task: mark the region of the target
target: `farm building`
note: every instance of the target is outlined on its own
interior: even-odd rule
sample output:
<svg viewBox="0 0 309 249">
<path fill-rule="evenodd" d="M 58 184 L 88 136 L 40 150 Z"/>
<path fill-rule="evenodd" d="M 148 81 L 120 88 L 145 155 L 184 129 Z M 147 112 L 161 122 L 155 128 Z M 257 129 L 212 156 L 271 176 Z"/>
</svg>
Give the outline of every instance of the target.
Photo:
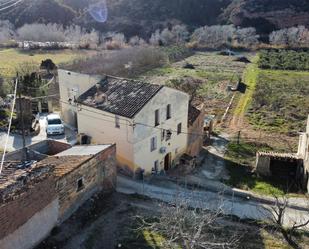
<svg viewBox="0 0 309 249">
<path fill-rule="evenodd" d="M 60 224 L 69 217 L 87 200 L 95 193 L 99 191 L 111 192 L 115 189 L 116 181 L 116 165 L 115 161 L 116 145 L 83 146 L 71 147 L 70 145 L 49 140 L 47 140 L 26 148 L 29 154 L 29 161 L 25 162 L 21 162 L 18 158 L 22 158 L 23 150 L 16 151 L 7 155 L 5 163 L 0 179 L 0 241 L 1 249 L 28 249 L 32 248 L 45 238 L 55 226 Z"/>
</svg>

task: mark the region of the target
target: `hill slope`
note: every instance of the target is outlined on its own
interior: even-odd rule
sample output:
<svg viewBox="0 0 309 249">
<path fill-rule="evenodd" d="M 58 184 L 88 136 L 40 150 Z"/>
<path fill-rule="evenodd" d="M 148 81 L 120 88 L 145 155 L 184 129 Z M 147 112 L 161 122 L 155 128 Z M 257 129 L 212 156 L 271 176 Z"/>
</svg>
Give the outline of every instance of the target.
<svg viewBox="0 0 309 249">
<path fill-rule="evenodd" d="M 0 19 L 8 19 L 17 26 L 21 26 L 25 23 L 40 22 L 55 22 L 67 25 L 74 23 L 81 25 L 88 28 L 95 28 L 101 31 L 116 31 L 125 33 L 127 36 L 140 35 L 145 37 L 158 28 L 162 28 L 175 23 L 184 23 L 193 28 L 204 25 L 223 24 L 233 23 L 238 26 L 253 26 L 257 28 L 260 33 L 268 33 L 272 30 L 297 25 L 304 25 L 309 26 L 309 0 L 286 0 L 282 1 L 276 0 L 167 0 L 157 0 L 153 1 L 145 0 L 106 0 L 109 12 L 109 16 L 107 22 L 103 24 L 94 21 L 87 11 L 90 3 L 97 2 L 99 0 L 23 0 L 20 4 L 10 9 L 0 12 Z M 5 1 L 7 0 L 0 0 L 0 4 Z"/>
</svg>

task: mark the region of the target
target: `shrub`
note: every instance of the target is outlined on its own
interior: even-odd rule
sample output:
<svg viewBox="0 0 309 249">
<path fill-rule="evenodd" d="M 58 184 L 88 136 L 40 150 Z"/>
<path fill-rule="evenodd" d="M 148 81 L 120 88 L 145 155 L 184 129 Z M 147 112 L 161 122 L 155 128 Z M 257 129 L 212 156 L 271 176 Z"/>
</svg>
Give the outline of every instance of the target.
<svg viewBox="0 0 309 249">
<path fill-rule="evenodd" d="M 126 77 L 130 77 L 134 76 L 151 69 L 161 66 L 167 62 L 167 58 L 166 54 L 162 51 L 156 48 L 152 47 L 128 47 L 130 48 L 125 48 L 118 51 L 114 51 L 107 53 L 103 53 L 85 60 L 76 61 L 71 64 L 66 66 L 66 69 L 74 71 L 79 71 L 84 73 L 95 74 L 105 74 L 121 76 Z"/>
<path fill-rule="evenodd" d="M 260 68 L 264 69 L 287 70 L 309 70 L 309 52 L 304 50 L 303 51 L 285 50 L 281 49 L 283 50 L 264 50 L 260 52 L 260 58 L 258 64 Z"/>
</svg>

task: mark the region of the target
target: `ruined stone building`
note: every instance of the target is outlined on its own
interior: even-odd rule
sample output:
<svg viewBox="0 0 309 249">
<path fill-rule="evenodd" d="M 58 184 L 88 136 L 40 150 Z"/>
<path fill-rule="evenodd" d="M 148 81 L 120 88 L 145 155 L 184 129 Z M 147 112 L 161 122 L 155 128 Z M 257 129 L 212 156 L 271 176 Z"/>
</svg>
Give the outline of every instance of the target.
<svg viewBox="0 0 309 249">
<path fill-rule="evenodd" d="M 101 191 L 111 192 L 115 189 L 116 181 L 116 166 L 115 162 L 116 146 L 112 145 L 82 146 L 71 147 L 70 145 L 50 140 L 46 140 L 27 148 L 29 161 L 23 163 L 18 160 L 23 151 L 16 151 L 7 155 L 3 171 L 0 177 L 0 245 L 1 249 L 28 249 L 32 248 L 45 238 L 55 226 L 60 224 L 69 217 L 88 199 L 96 192 Z"/>
<path fill-rule="evenodd" d="M 256 165 L 256 172 L 261 175 L 266 176 L 275 176 L 273 177 L 288 179 L 294 181 L 294 185 L 295 184 L 305 189 L 309 192 L 309 115 L 308 117 L 306 131 L 300 135 L 299 144 L 297 153 L 287 153 L 265 152 L 257 152 Z"/>
</svg>

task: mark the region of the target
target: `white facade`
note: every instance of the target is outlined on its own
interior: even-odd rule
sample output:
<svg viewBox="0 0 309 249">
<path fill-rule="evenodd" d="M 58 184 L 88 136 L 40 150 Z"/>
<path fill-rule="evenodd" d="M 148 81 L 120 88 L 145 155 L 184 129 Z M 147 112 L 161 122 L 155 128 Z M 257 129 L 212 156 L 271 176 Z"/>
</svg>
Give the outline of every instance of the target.
<svg viewBox="0 0 309 249">
<path fill-rule="evenodd" d="M 77 122 L 77 110 L 74 106 L 69 104 L 70 101 L 74 101 L 74 99 L 77 99 L 80 95 L 86 91 L 91 87 L 101 80 L 101 76 L 92 76 L 59 69 L 58 71 L 59 85 L 61 105 L 61 109 L 62 117 L 65 123 L 70 125 L 76 128 Z"/>
<path fill-rule="evenodd" d="M 134 118 L 135 127 L 134 130 L 134 162 L 136 166 L 146 170 L 146 172 L 149 172 L 156 166 L 159 171 L 170 168 L 177 157 L 185 152 L 187 147 L 187 138 L 188 110 L 189 96 L 182 92 L 170 88 L 164 87 L 154 96 Z M 155 111 L 159 109 L 159 125 L 155 127 Z M 155 138 L 156 143 L 155 150 L 151 151 L 151 139 Z M 167 120 L 167 106 L 170 105 L 171 117 Z M 181 125 L 181 130 L 179 134 L 177 134 L 178 125 Z M 167 141 L 169 131 L 171 135 Z"/>
<path fill-rule="evenodd" d="M 78 132 L 88 134 L 92 139 L 92 143 L 98 144 L 103 143 L 117 143 L 117 158 L 120 165 L 134 172 L 138 169 L 143 169 L 146 173 L 150 173 L 155 167 L 159 171 L 172 167 L 175 159 L 187 150 L 187 134 L 188 110 L 189 96 L 182 92 L 170 88 L 164 87 L 131 119 L 119 116 L 90 107 L 82 105 L 78 110 L 77 114 L 78 122 Z M 155 126 L 155 111 L 159 109 L 159 125 Z M 170 105 L 171 117 L 167 120 L 167 106 Z M 151 140 L 156 142 L 154 148 L 151 149 Z M 169 141 L 166 138 L 169 130 L 171 134 Z M 181 131 L 177 135 L 177 129 L 179 129 L 181 124 Z"/>
<path fill-rule="evenodd" d="M 309 115 L 308 117 L 306 131 L 306 132 L 300 135 L 300 137 L 298 149 L 298 156 L 303 159 L 304 167 L 305 183 L 307 180 L 307 189 L 309 193 Z"/>
</svg>

